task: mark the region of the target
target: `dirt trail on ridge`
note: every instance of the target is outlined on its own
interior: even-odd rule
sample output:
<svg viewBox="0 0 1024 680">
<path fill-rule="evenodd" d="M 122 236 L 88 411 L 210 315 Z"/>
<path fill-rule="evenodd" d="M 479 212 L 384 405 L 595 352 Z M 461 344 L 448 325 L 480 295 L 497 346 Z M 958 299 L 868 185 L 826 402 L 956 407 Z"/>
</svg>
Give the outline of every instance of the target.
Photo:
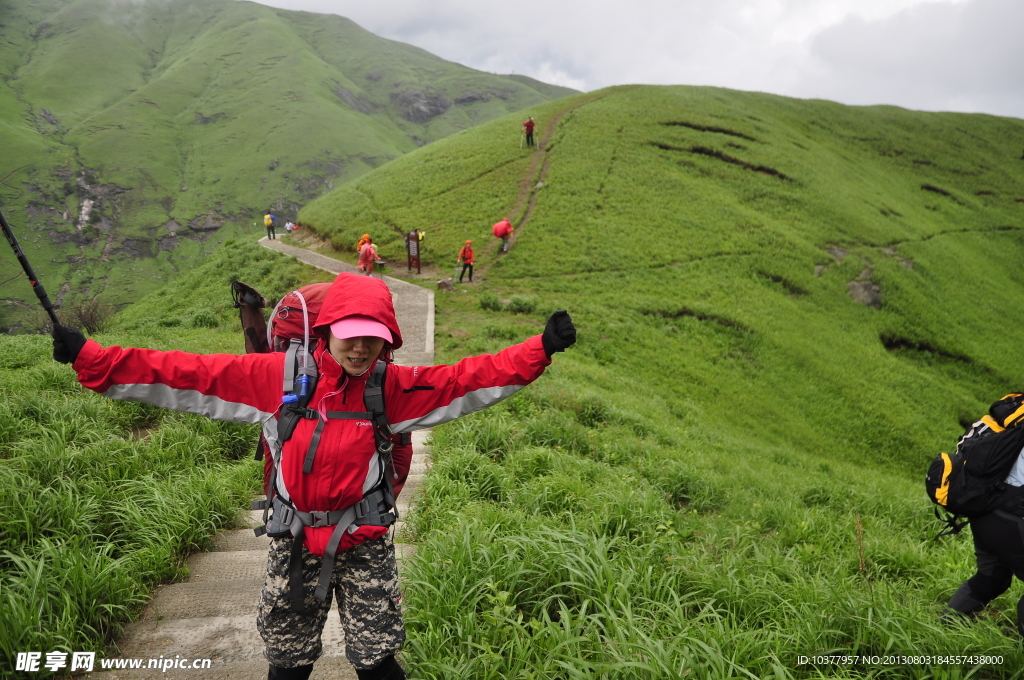
<svg viewBox="0 0 1024 680">
<path fill-rule="evenodd" d="M 542 188 L 550 166 L 550 152 L 549 145 L 562 118 L 569 113 L 605 97 L 610 93 L 602 93 L 577 102 L 557 112 L 546 124 L 545 131 L 536 148 L 533 160 L 524 174 L 516 200 L 509 212 L 510 220 L 515 228 L 509 247 L 513 247 L 533 214 L 539 189 Z M 500 242 L 490 244 L 486 249 L 487 255 L 491 258 L 489 262 L 478 269 L 476 275 L 483 276 L 502 255 L 500 251 Z"/>
</svg>

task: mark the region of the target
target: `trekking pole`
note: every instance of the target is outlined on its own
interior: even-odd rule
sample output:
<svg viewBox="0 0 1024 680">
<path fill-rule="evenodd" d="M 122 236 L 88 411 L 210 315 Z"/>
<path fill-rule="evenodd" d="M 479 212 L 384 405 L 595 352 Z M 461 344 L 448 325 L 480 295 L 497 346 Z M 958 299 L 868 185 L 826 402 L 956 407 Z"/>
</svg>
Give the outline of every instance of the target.
<svg viewBox="0 0 1024 680">
<path fill-rule="evenodd" d="M 23 251 L 17 239 L 1 210 L 0 213 L 0 226 L 27 276 L 37 297 L 55 326 L 60 324 L 48 295 L 39 280 Z"/>
</svg>

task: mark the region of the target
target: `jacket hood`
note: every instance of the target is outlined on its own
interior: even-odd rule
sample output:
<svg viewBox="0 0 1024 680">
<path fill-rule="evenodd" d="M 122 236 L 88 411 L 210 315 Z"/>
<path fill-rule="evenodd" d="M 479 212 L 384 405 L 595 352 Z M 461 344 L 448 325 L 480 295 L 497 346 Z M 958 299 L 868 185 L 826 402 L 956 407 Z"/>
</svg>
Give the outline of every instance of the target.
<svg viewBox="0 0 1024 680">
<path fill-rule="evenodd" d="M 329 325 L 346 317 L 354 315 L 367 316 L 385 325 L 391 332 L 393 340 L 390 346 L 393 350 L 400 348 L 403 342 L 394 309 L 391 293 L 387 286 L 382 280 L 350 273 L 343 273 L 338 275 L 328 291 L 314 328 L 325 334 L 329 333 Z"/>
</svg>

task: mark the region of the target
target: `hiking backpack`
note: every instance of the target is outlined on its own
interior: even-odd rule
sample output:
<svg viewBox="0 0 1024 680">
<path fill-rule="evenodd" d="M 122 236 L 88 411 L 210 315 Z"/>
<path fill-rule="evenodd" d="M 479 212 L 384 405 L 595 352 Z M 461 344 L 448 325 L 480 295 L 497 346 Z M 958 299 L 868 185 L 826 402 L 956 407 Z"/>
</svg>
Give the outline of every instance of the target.
<svg viewBox="0 0 1024 680">
<path fill-rule="evenodd" d="M 969 520 L 1019 502 L 1020 491 L 1004 482 L 1024 448 L 1024 393 L 1011 393 L 991 405 L 988 414 L 970 425 L 959 439 L 954 454 L 941 453 L 933 459 L 925 479 L 926 493 L 936 506 L 935 515 L 949 526 L 935 538 L 959 533 Z M 940 512 L 939 507 L 947 511 L 945 518 Z"/>
<path fill-rule="evenodd" d="M 294 540 L 290 564 L 290 599 L 293 610 L 303 611 L 301 540 L 305 526 L 337 526 L 326 550 L 320 579 L 315 593 L 318 600 L 325 601 L 341 530 L 351 525 L 391 526 L 398 518 L 394 490 L 395 470 L 392 458 L 394 445 L 411 445 L 411 433 L 393 434 L 385 414 L 384 389 L 388 361 L 377 361 L 364 389 L 365 412 L 326 412 L 327 419 L 349 419 L 370 420 L 373 425 L 380 481 L 354 506 L 330 512 L 301 512 L 278 495 L 275 485 L 277 461 L 265 435 L 261 433 L 255 458 L 264 461 L 264 488 L 267 499 L 253 502 L 252 509 L 263 510 L 264 525 L 255 529 L 255 534 L 276 537 L 292 536 Z M 264 320 L 262 310 L 268 302 L 251 286 L 235 280 L 231 285 L 235 308 L 239 308 L 246 339 L 247 353 L 278 351 L 285 353 L 282 405 L 278 417 L 275 438 L 279 445 L 277 455 L 302 418 L 315 419 L 317 424 L 303 463 L 303 473 L 310 474 L 325 421 L 319 412 L 307 407 L 319 377 L 314 358 L 318 339 L 310 334 L 332 283 L 312 284 L 291 292 L 280 300 L 271 313 L 269 326 Z"/>
</svg>

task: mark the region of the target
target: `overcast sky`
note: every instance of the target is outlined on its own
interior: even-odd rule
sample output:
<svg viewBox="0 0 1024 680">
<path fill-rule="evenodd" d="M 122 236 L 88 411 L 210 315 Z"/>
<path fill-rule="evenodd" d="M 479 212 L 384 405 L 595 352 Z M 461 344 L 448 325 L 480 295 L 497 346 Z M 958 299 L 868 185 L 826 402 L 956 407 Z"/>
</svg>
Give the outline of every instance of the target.
<svg viewBox="0 0 1024 680">
<path fill-rule="evenodd" d="M 711 85 L 809 98 L 825 98 L 849 104 L 893 104 L 915 109 L 981 112 L 1024 118 L 1024 0 L 631 0 L 518 0 L 500 3 L 469 0 L 260 0 L 263 5 L 343 15 L 378 35 L 416 45 L 446 59 L 488 72 L 525 74 L 547 82 L 587 91 L 625 83 Z"/>
</svg>

